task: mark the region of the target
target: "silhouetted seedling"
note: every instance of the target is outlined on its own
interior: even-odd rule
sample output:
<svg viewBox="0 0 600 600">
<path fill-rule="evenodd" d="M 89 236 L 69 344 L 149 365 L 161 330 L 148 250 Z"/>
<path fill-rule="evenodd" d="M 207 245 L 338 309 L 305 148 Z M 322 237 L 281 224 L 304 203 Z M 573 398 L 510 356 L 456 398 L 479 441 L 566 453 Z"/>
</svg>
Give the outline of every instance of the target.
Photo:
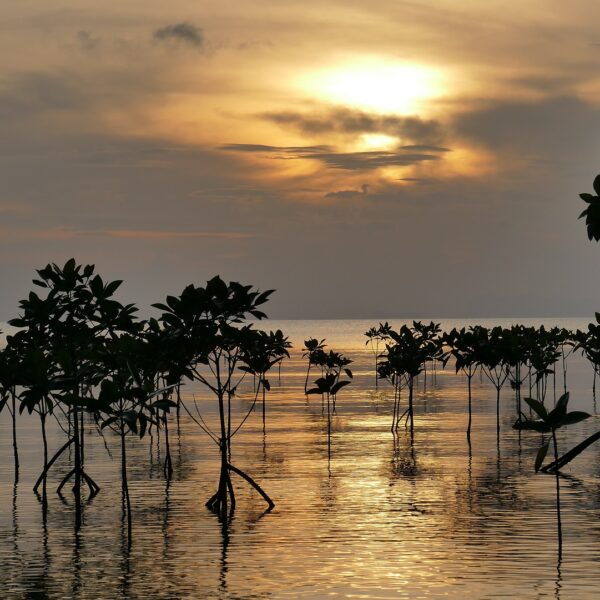
<svg viewBox="0 0 600 600">
<path fill-rule="evenodd" d="M 323 376 L 315 381 L 316 387 L 308 390 L 306 395 L 320 394 L 325 401 L 326 407 L 327 423 L 328 445 L 328 457 L 331 453 L 331 422 L 332 414 L 336 414 L 336 405 L 337 393 L 344 387 L 350 384 L 353 377 L 352 371 L 347 366 L 353 362 L 340 353 L 332 351 L 325 353 L 322 350 L 315 358 L 317 365 L 323 369 Z M 341 379 L 342 373 L 346 375 L 349 379 Z"/>
<path fill-rule="evenodd" d="M 514 429 L 536 431 L 542 433 L 550 433 L 553 445 L 555 462 L 558 462 L 558 448 L 556 436 L 556 430 L 562 427 L 580 422 L 590 417 L 588 413 L 577 411 L 567 412 L 569 394 L 567 393 L 561 396 L 553 410 L 548 412 L 541 401 L 526 397 L 526 402 L 537 416 L 538 420 L 532 420 L 522 415 L 522 419 L 513 425 Z M 556 505 L 559 561 L 562 557 L 562 531 L 560 497 L 560 483 L 558 467 L 555 471 L 556 491 Z M 549 448 L 549 442 L 544 442 L 538 451 L 534 466 L 536 473 L 540 470 Z"/>
<path fill-rule="evenodd" d="M 273 366 L 280 364 L 283 359 L 290 356 L 288 349 L 292 347 L 287 337 L 284 336 L 281 330 L 267 333 L 262 331 L 257 331 L 252 344 L 244 350 L 240 357 L 242 364 L 239 369 L 253 375 L 258 382 L 256 392 L 257 394 L 260 387 L 262 390 L 262 412 L 263 434 L 266 434 L 266 401 L 265 403 L 266 392 L 271 390 L 270 383 L 266 376 Z"/>
<path fill-rule="evenodd" d="M 593 238 L 596 242 L 600 241 L 600 174 L 594 178 L 593 187 L 596 195 L 585 193 L 580 194 L 580 198 L 586 202 L 589 206 L 580 214 L 579 218 L 585 217 L 586 219 L 587 234 L 590 242 Z"/>
<path fill-rule="evenodd" d="M 186 350 L 187 376 L 200 383 L 213 393 L 217 400 L 219 413 L 219 433 L 212 432 L 198 411 L 195 421 L 219 447 L 221 458 L 220 476 L 217 490 L 206 503 L 207 507 L 214 511 L 225 521 L 235 506 L 235 495 L 230 473 L 235 473 L 244 479 L 263 497 L 271 510 L 274 506 L 273 501 L 251 477 L 230 463 L 231 441 L 250 413 L 251 409 L 236 428 L 231 425 L 231 397 L 235 394 L 241 379 L 234 376 L 244 356 L 247 360 L 256 346 L 259 334 L 249 325 L 242 325 L 243 321 L 251 316 L 260 320 L 266 316 L 258 307 L 267 302 L 272 290 L 261 293 L 236 282 L 226 283 L 218 277 L 214 277 L 203 287 L 187 286 L 179 297 L 168 296 L 166 303 L 153 305 L 163 312 L 161 319 L 165 329 Z"/>
<path fill-rule="evenodd" d="M 437 336 L 438 326 L 432 322 L 429 326 L 425 327 L 419 322 L 413 322 L 412 328 L 403 325 L 398 332 L 389 329 L 390 342 L 386 346 L 386 351 L 383 355 L 378 367 L 379 376 L 390 380 L 395 389 L 392 431 L 396 430 L 401 419 L 404 415 L 410 424 L 411 440 L 414 441 L 414 412 L 413 399 L 415 378 L 423 371 L 427 362 L 440 361 L 445 365 L 447 357 L 443 351 L 441 341 Z M 408 407 L 404 414 L 400 416 L 399 397 L 403 379 L 408 390 Z"/>
<path fill-rule="evenodd" d="M 466 375 L 468 384 L 468 421 L 466 434 L 469 445 L 471 441 L 472 413 L 472 379 L 480 365 L 482 359 L 481 352 L 481 346 L 487 343 L 487 336 L 484 329 L 476 326 L 468 329 L 463 328 L 460 330 L 454 329 L 443 337 L 443 343 L 450 347 L 450 354 L 455 358 L 455 367 L 457 374 L 460 370 Z"/>
<path fill-rule="evenodd" d="M 69 439 L 51 460 L 45 459 L 44 471 L 36 483 L 35 489 L 46 482 L 48 470 L 62 452 L 72 444 L 74 451 L 74 465 L 58 486 L 59 493 L 68 481 L 74 480 L 73 492 L 75 499 L 75 528 L 81 527 L 81 489 L 84 482 L 93 496 L 100 488 L 85 470 L 85 433 L 83 413 L 96 411 L 94 390 L 106 374 L 100 357 L 101 349 L 106 341 L 133 326 L 133 313 L 137 310 L 131 305 L 124 306 L 112 298 L 121 281 L 104 283 L 92 265 L 81 266 L 71 259 L 62 267 L 52 263 L 37 271 L 39 278 L 32 282 L 46 292 L 44 298 L 33 292 L 20 302 L 21 316 L 9 324 L 22 329 L 7 339 L 7 348 L 21 353 L 24 367 L 19 381 L 22 391 L 20 396 L 23 407 L 44 416 L 52 412 L 50 408 L 58 405 L 67 418 Z"/>
<path fill-rule="evenodd" d="M 363 334 L 368 338 L 365 345 L 370 347 L 371 350 L 374 355 L 375 367 L 375 380 L 376 390 L 378 387 L 378 382 L 379 378 L 378 373 L 378 366 L 380 355 L 380 348 L 381 346 L 385 347 L 385 343 L 389 338 L 389 334 L 392 328 L 390 324 L 386 321 L 385 323 L 379 323 L 378 328 L 372 327 Z"/>
<path fill-rule="evenodd" d="M 9 346 L 0 350 L 0 414 L 2 410 L 6 410 L 10 413 L 14 469 L 14 477 L 15 483 L 18 481 L 20 464 L 19 459 L 16 422 L 17 418 L 16 395 L 17 375 L 20 360 L 14 349 Z"/>
<path fill-rule="evenodd" d="M 308 390 L 308 384 L 311 368 L 313 366 L 321 364 L 323 360 L 325 344 L 324 345 L 325 339 L 319 340 L 315 338 L 310 338 L 304 341 L 304 349 L 303 358 L 307 358 L 308 362 L 304 386 L 305 395 Z"/>
</svg>

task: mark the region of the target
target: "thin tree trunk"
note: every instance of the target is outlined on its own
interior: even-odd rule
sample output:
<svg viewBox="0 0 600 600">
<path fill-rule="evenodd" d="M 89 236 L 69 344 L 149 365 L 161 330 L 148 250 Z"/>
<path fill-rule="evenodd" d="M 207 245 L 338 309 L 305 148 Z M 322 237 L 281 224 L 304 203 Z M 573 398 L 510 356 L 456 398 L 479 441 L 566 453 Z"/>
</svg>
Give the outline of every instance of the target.
<svg viewBox="0 0 600 600">
<path fill-rule="evenodd" d="M 566 369 L 565 357 L 564 350 L 564 345 L 561 349 L 562 353 L 562 359 L 563 377 L 563 381 L 564 393 L 568 392 L 567 391 Z"/>
<path fill-rule="evenodd" d="M 128 547 L 131 548 L 132 536 L 132 525 L 131 504 L 128 486 L 127 467 L 125 432 L 125 424 L 121 415 L 120 424 L 121 448 L 121 466 L 122 488 L 122 492 L 124 499 L 126 508 L 127 516 Z"/>
<path fill-rule="evenodd" d="M 79 531 L 81 527 L 82 521 L 81 490 L 81 447 L 80 449 L 81 440 L 79 430 L 79 420 L 74 406 L 74 412 L 72 412 L 73 430 L 75 445 L 74 443 L 75 461 L 74 471 L 75 481 L 73 491 L 75 498 L 75 530 Z"/>
<path fill-rule="evenodd" d="M 397 429 L 398 423 L 398 385 L 395 381 L 394 390 L 393 416 L 391 430 L 393 433 Z"/>
<path fill-rule="evenodd" d="M 262 412 L 263 432 L 264 436 L 266 433 L 266 406 L 265 397 L 266 393 L 264 383 L 263 381 L 262 388 Z M 264 374 L 263 373 L 262 378 L 264 378 Z"/>
<path fill-rule="evenodd" d="M 413 398 L 413 380 L 412 375 L 409 379 L 409 413 L 410 423 L 411 445 L 414 441 L 414 421 Z"/>
<path fill-rule="evenodd" d="M 231 440 L 231 394 L 230 390 L 227 390 L 227 440 Z M 231 448 L 229 443 L 228 446 L 228 460 L 231 460 Z M 260 386 L 260 381 L 259 384 Z"/>
<path fill-rule="evenodd" d="M 379 357 L 378 349 L 378 345 L 376 345 L 375 350 L 375 385 L 376 391 L 378 388 L 378 355 Z"/>
<path fill-rule="evenodd" d="M 84 413 L 82 409 L 80 412 L 80 432 L 81 440 L 80 444 L 81 464 L 82 473 L 85 467 L 85 442 L 84 437 L 85 433 L 84 422 Z"/>
<path fill-rule="evenodd" d="M 521 390 L 520 369 L 520 365 L 518 362 L 515 368 L 516 378 L 516 388 L 515 393 L 517 405 L 517 422 L 521 422 L 522 418 L 521 413 Z M 519 433 L 520 436 L 520 430 Z"/>
<path fill-rule="evenodd" d="M 19 470 L 20 464 L 18 450 L 16 428 L 16 394 L 14 386 L 11 391 L 12 413 L 12 439 L 14 462 L 15 477 L 15 482 L 18 481 L 19 475 Z"/>
<path fill-rule="evenodd" d="M 226 421 L 224 398 L 225 391 L 219 383 L 217 395 L 218 399 L 221 437 L 219 441 L 221 460 L 221 465 L 218 489 L 215 495 L 212 496 L 206 504 L 208 508 L 218 513 L 222 520 L 226 520 L 228 515 L 228 496 L 230 485 L 231 485 L 228 466 L 228 453 L 229 439 L 227 438 Z M 216 373 L 217 381 L 220 381 L 220 373 L 218 360 L 216 362 Z"/>
<path fill-rule="evenodd" d="M 170 450 L 170 445 L 168 425 L 168 413 L 164 410 L 163 420 L 164 418 L 165 432 L 166 456 L 164 466 L 164 471 L 165 477 L 169 482 L 171 478 L 173 473 L 172 461 Z"/>
<path fill-rule="evenodd" d="M 560 496 L 560 488 L 559 471 L 557 468 L 555 472 L 556 488 L 556 499 L 557 521 L 558 545 L 558 556 L 559 562 L 562 558 L 562 528 L 561 519 Z M 554 451 L 555 462 L 558 462 L 558 453 L 556 436 L 556 432 L 553 428 L 552 432 Z"/>
<path fill-rule="evenodd" d="M 45 473 L 47 468 L 48 462 L 48 449 L 46 431 L 46 415 L 43 411 L 40 415 L 41 422 L 41 426 L 43 445 L 43 457 L 44 471 Z M 44 516 L 44 520 L 47 510 L 48 503 L 47 498 L 47 482 L 45 477 L 43 481 L 42 492 L 42 505 Z"/>
<path fill-rule="evenodd" d="M 472 402 L 471 381 L 472 375 L 467 373 L 468 381 L 468 415 L 467 438 L 469 445 L 471 441 L 471 436 L 472 414 Z"/>
<path fill-rule="evenodd" d="M 498 385 L 496 388 L 497 393 L 496 398 L 496 415 L 497 435 L 497 442 L 499 445 L 500 435 L 500 388 Z"/>
<path fill-rule="evenodd" d="M 331 456 L 331 424 L 330 401 L 330 396 L 328 392 L 327 394 L 327 422 L 328 426 L 327 430 L 328 442 L 328 457 L 330 460 Z"/>
<path fill-rule="evenodd" d="M 179 438 L 180 434 L 180 421 L 181 403 L 181 399 L 180 390 L 181 384 L 179 383 L 176 388 L 177 398 L 176 418 L 177 426 L 177 435 Z"/>
<path fill-rule="evenodd" d="M 309 361 L 309 363 L 306 375 L 304 389 L 306 395 L 307 390 L 308 382 L 310 371 L 311 366 Z"/>
</svg>

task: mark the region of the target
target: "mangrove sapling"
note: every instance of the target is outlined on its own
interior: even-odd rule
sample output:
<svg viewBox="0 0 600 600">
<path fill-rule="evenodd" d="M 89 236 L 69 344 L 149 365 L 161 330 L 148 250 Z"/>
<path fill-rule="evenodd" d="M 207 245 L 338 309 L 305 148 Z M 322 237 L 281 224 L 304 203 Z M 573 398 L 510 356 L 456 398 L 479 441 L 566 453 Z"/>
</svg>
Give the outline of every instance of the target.
<svg viewBox="0 0 600 600">
<path fill-rule="evenodd" d="M 525 327 L 521 325 L 515 325 L 510 328 L 503 329 L 502 334 L 503 343 L 502 348 L 504 362 L 509 370 L 509 378 L 512 389 L 515 391 L 515 407 L 517 419 L 520 419 L 522 414 L 521 405 L 521 389 L 525 379 L 522 371 L 522 367 L 528 356 L 530 345 L 528 341 L 528 334 Z"/>
<path fill-rule="evenodd" d="M 547 332 L 542 325 L 536 332 L 536 342 L 531 350 L 529 359 L 535 375 L 536 394 L 536 398 L 544 404 L 546 395 L 548 376 L 554 372 L 550 367 L 553 366 L 561 355 L 558 350 L 559 344 L 551 333 Z"/>
<path fill-rule="evenodd" d="M 559 454 L 556 435 L 556 430 L 562 427 L 580 422 L 590 417 L 588 413 L 580 411 L 567 412 L 569 393 L 565 393 L 559 398 L 554 409 L 549 413 L 541 401 L 525 397 L 525 401 L 537 416 L 538 420 L 532 420 L 522 415 L 522 419 L 513 425 L 514 429 L 536 431 L 542 433 L 550 433 L 554 451 L 554 462 L 558 464 Z M 558 547 L 558 559 L 562 559 L 562 528 L 560 498 L 560 478 L 559 468 L 554 469 L 556 488 L 556 504 Z M 550 441 L 543 442 L 537 454 L 534 467 L 536 472 L 540 470 L 549 448 Z"/>
<path fill-rule="evenodd" d="M 386 321 L 383 325 L 381 322 L 377 328 L 372 327 L 363 334 L 368 338 L 365 345 L 370 347 L 371 350 L 374 355 L 375 367 L 375 386 L 378 390 L 378 382 L 379 378 L 378 373 L 378 365 L 380 354 L 380 346 L 382 342 L 385 347 L 385 343 L 389 338 L 389 333 L 391 329 L 391 325 Z"/>
<path fill-rule="evenodd" d="M 325 339 L 319 340 L 315 338 L 310 338 L 304 341 L 304 352 L 302 357 L 308 359 L 308 363 L 304 386 L 305 395 L 308 389 L 308 383 L 311 367 L 319 364 L 324 355 Z"/>
<path fill-rule="evenodd" d="M 463 327 L 460 331 L 455 329 L 445 335 L 443 339 L 444 344 L 450 347 L 450 353 L 455 359 L 455 365 L 456 373 L 461 371 L 466 375 L 468 384 L 468 422 L 466 434 L 469 446 L 471 442 L 472 412 L 472 379 L 480 365 L 481 356 L 480 345 L 487 343 L 487 334 L 484 328 L 478 326 L 472 327 L 467 330 Z"/>
<path fill-rule="evenodd" d="M 588 324 L 588 330 L 585 332 L 579 330 L 573 335 L 574 351 L 580 349 L 592 366 L 594 374 L 592 392 L 593 390 L 593 400 L 596 401 L 596 375 L 600 370 L 600 313 L 596 313 L 596 323 L 592 323 Z"/>
<path fill-rule="evenodd" d="M 171 392 L 167 391 L 161 392 L 162 399 L 156 401 L 152 406 L 161 413 L 159 418 L 165 430 L 165 460 L 163 468 L 163 472 L 166 480 L 170 481 L 173 474 L 173 468 L 170 443 L 168 419 L 171 409 L 172 408 L 177 408 L 177 403 L 169 398 Z"/>
<path fill-rule="evenodd" d="M 393 401 L 392 421 L 391 428 L 392 433 L 397 432 L 402 417 L 408 414 L 408 410 L 400 416 L 401 391 L 407 384 L 404 374 L 401 370 L 401 365 L 397 365 L 393 364 L 394 355 L 390 361 L 389 354 L 382 354 L 385 360 L 378 364 L 378 374 L 379 378 L 388 380 L 391 384 L 394 390 Z"/>
<path fill-rule="evenodd" d="M 352 371 L 346 367 L 353 361 L 339 353 L 331 351 L 325 356 L 322 365 L 325 371 L 323 377 L 317 379 L 315 382 L 316 387 L 308 390 L 306 395 L 317 394 L 321 394 L 322 398 L 326 398 L 327 418 L 328 452 L 328 456 L 331 457 L 331 420 L 332 416 L 336 411 L 336 400 L 339 390 L 350 384 L 353 377 Z M 340 379 L 342 372 L 343 371 L 349 379 Z"/>
<path fill-rule="evenodd" d="M 445 365 L 448 357 L 444 352 L 441 341 L 435 332 L 437 326 L 433 322 L 429 327 L 424 327 L 418 322 L 413 322 L 412 328 L 403 325 L 398 332 L 390 330 L 390 343 L 386 344 L 386 351 L 383 355 L 379 367 L 380 376 L 389 377 L 394 374 L 396 385 L 403 377 L 406 381 L 406 387 L 408 387 L 408 408 L 406 412 L 407 420 L 410 424 L 411 442 L 414 442 L 414 410 L 413 401 L 415 380 L 422 371 L 425 363 L 438 360 Z M 395 412 L 396 424 L 399 419 Z"/>
<path fill-rule="evenodd" d="M 230 462 L 231 441 L 237 429 L 228 427 L 226 402 L 239 385 L 241 378 L 236 379 L 237 361 L 241 355 L 251 352 L 256 333 L 250 325 L 239 325 L 250 316 L 260 320 L 266 316 L 258 307 L 267 302 L 272 290 L 261 293 L 236 282 L 226 283 L 218 276 L 207 282 L 206 287 L 187 286 L 179 297 L 168 296 L 165 304 L 153 305 L 163 312 L 160 320 L 168 334 L 180 339 L 183 347 L 187 349 L 186 358 L 191 378 L 205 386 L 216 397 L 219 414 L 219 432 L 216 436 L 204 423 L 202 416 L 195 420 L 219 447 L 221 460 L 220 476 L 217 491 L 206 501 L 206 506 L 218 514 L 223 521 L 227 520 L 235 506 L 235 496 L 230 473 L 235 473 L 249 483 L 268 504 L 269 511 L 275 504 L 253 479 Z M 237 360 L 231 361 L 230 356 L 235 356 Z"/>
<path fill-rule="evenodd" d="M 333 413 L 336 413 L 337 403 L 337 394 L 340 389 L 350 384 L 353 377 L 353 373 L 348 367 L 353 361 L 340 353 L 332 351 L 329 351 L 324 362 L 325 375 L 334 375 L 335 379 L 333 384 L 329 393 L 332 400 Z M 339 379 L 343 371 L 349 379 L 345 380 Z"/>
<path fill-rule="evenodd" d="M 258 384 L 255 391 L 258 392 L 258 386 L 260 386 L 262 393 L 262 414 L 263 434 L 266 434 L 266 392 L 271 390 L 270 383 L 266 376 L 273 366 L 280 365 L 282 360 L 287 357 L 289 358 L 289 353 L 288 349 L 291 348 L 291 344 L 280 329 L 275 332 L 271 331 L 267 334 L 265 331 L 257 331 L 252 345 L 244 349 L 240 359 L 243 364 L 238 369 L 253 375 Z"/>
<path fill-rule="evenodd" d="M 112 379 L 103 379 L 98 399 L 98 408 L 106 417 L 101 425 L 102 429 L 108 427 L 119 435 L 121 456 L 121 475 L 123 511 L 127 521 L 127 537 L 129 546 L 131 546 L 132 538 L 132 512 L 127 473 L 126 435 L 130 434 L 139 435 L 140 439 L 145 435 L 150 418 L 147 414 L 148 410 L 147 401 L 149 397 L 146 390 L 140 388 L 138 378 L 132 376 L 131 361 L 127 362 L 120 371 L 113 372 Z"/>
<path fill-rule="evenodd" d="M 563 393 L 566 393 L 567 381 L 567 359 L 575 351 L 577 344 L 574 332 L 564 328 L 555 327 L 550 329 L 549 334 L 557 350 L 560 349 L 559 355 L 562 359 Z M 556 401 L 556 366 L 553 373 L 553 397 L 555 403 Z M 565 347 L 569 347 L 567 351 L 565 351 Z"/>
<path fill-rule="evenodd" d="M 440 343 L 440 348 L 442 343 L 438 336 L 441 331 L 440 323 L 436 323 L 432 321 L 430 323 L 426 324 L 420 321 L 413 321 L 413 328 L 417 336 L 424 340 L 430 340 L 434 342 Z M 427 388 L 427 362 L 431 362 L 432 366 L 432 375 L 435 370 L 436 358 L 432 357 L 430 361 L 425 361 L 423 364 L 423 391 L 425 392 Z"/>
<path fill-rule="evenodd" d="M 484 330 L 486 334 L 486 339 L 485 343 L 481 343 L 478 348 L 479 354 L 478 361 L 484 373 L 496 390 L 496 419 L 497 443 L 499 446 L 500 436 L 500 393 L 509 375 L 509 368 L 504 359 L 504 349 L 506 342 L 502 335 L 503 331 L 501 327 L 495 327 L 491 330 Z"/>
<path fill-rule="evenodd" d="M 583 193 L 579 195 L 581 199 L 585 201 L 589 206 L 581 212 L 579 218 L 586 217 L 586 223 L 587 233 L 589 240 L 600 241 L 600 175 L 597 175 L 594 180 L 593 184 L 593 188 L 596 194 L 595 196 L 588 193 Z"/>
<path fill-rule="evenodd" d="M 46 355 L 39 346 L 33 345 L 24 351 L 19 369 L 19 382 L 22 390 L 19 396 L 21 402 L 19 412 L 21 413 L 26 409 L 30 415 L 35 412 L 39 415 L 43 447 L 43 473 L 47 472 L 48 466 L 48 447 L 46 425 L 48 416 L 53 414 L 54 403 L 52 399 L 52 383 L 55 377 L 56 367 L 51 356 Z M 47 480 L 45 476 L 42 480 L 42 499 L 43 517 L 45 521 L 48 503 L 47 494 Z M 18 333 L 14 339 L 27 336 L 24 331 L 21 337 Z"/>
<path fill-rule="evenodd" d="M 281 373 L 283 361 L 290 358 L 289 351 L 288 353 L 283 355 L 277 365 L 278 371 L 278 385 L 281 385 Z M 282 338 L 285 337 L 285 348 L 288 349 L 293 347 L 291 341 L 290 343 L 288 337 L 284 336 L 280 329 L 276 331 L 281 334 Z"/>
<path fill-rule="evenodd" d="M 14 479 L 17 483 L 19 476 L 19 458 L 17 438 L 16 413 L 16 385 L 15 378 L 19 363 L 16 359 L 14 351 L 9 344 L 6 348 L 0 349 L 0 413 L 4 410 L 8 410 L 11 418 L 11 425 L 12 443 L 14 467 Z"/>
<path fill-rule="evenodd" d="M 163 467 L 163 471 L 168 481 L 171 477 L 173 472 L 168 419 L 171 407 L 172 395 L 175 394 L 176 410 L 177 436 L 180 441 L 180 412 L 182 407 L 181 388 L 184 378 L 193 379 L 193 374 L 187 362 L 189 351 L 187 347 L 185 338 L 171 335 L 156 319 L 152 318 L 145 322 L 141 335 L 143 342 L 140 354 L 144 356 L 145 369 L 143 374 L 146 379 L 151 378 L 155 379 L 155 389 L 161 390 L 165 404 L 169 409 L 156 409 L 161 416 L 156 419 L 161 421 L 164 429 L 165 447 L 165 459 Z M 151 456 L 153 460 L 152 446 L 153 442 L 153 424 L 149 423 L 148 429 L 150 436 Z M 160 444 L 160 427 L 156 427 L 157 437 L 157 444 Z"/>
<path fill-rule="evenodd" d="M 85 470 L 83 412 L 96 410 L 93 392 L 105 376 L 102 365 L 98 360 L 98 353 L 107 340 L 117 332 L 131 327 L 133 314 L 136 309 L 131 305 L 123 306 L 111 297 L 122 282 L 116 281 L 105 284 L 95 272 L 94 265 L 78 266 L 73 258 L 62 267 L 52 263 L 37 271 L 39 278 L 32 282 L 47 293 L 43 298 L 32 292 L 20 302 L 21 316 L 10 321 L 10 325 L 23 329 L 23 335 L 28 335 L 52 361 L 55 367 L 51 384 L 53 404 L 65 413 L 70 424 L 69 431 L 70 443 L 65 447 L 73 447 L 74 466 L 64 478 L 58 488 L 59 493 L 69 480 L 74 479 L 73 493 L 75 498 L 75 528 L 80 529 L 82 516 L 81 489 L 84 482 L 93 495 L 100 489 Z"/>
</svg>

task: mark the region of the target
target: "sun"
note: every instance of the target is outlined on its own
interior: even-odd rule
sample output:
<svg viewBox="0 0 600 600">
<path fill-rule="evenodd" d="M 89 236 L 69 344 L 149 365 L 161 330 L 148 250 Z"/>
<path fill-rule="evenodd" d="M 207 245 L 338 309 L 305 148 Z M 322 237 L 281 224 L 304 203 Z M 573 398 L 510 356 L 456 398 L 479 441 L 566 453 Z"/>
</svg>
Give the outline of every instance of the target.
<svg viewBox="0 0 600 600">
<path fill-rule="evenodd" d="M 426 102 L 442 95 L 444 91 L 444 78 L 439 70 L 429 66 L 411 63 L 384 62 L 376 59 L 364 60 L 350 60 L 346 63 L 307 73 L 301 77 L 299 83 L 304 92 L 328 102 L 354 107 L 373 112 L 401 114 L 413 114 L 420 112 Z"/>
</svg>

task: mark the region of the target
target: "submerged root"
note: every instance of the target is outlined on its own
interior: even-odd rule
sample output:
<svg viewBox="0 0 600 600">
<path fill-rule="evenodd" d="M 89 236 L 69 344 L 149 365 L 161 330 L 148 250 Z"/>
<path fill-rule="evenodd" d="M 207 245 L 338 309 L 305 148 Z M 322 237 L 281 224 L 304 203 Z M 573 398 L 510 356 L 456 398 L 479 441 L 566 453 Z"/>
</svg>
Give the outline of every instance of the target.
<svg viewBox="0 0 600 600">
<path fill-rule="evenodd" d="M 38 491 L 39 487 L 46 478 L 48 473 L 50 469 L 63 452 L 75 441 L 74 438 L 70 438 L 55 454 L 50 460 L 45 467 L 43 471 L 38 478 L 34 486 L 33 491 L 36 492 Z"/>
<path fill-rule="evenodd" d="M 268 505 L 271 511 L 275 506 L 274 502 L 271 499 L 261 487 L 258 483 L 254 481 L 251 477 L 239 469 L 228 463 L 228 469 L 232 471 L 244 479 L 258 492 Z"/>
<path fill-rule="evenodd" d="M 93 498 L 100 491 L 100 487 L 97 484 L 85 471 L 81 471 L 80 475 L 82 479 L 87 485 L 89 489 L 90 493 L 89 498 Z M 76 469 L 74 468 L 67 473 L 60 483 L 56 491 L 60 496 L 64 487 L 68 482 L 76 473 Z"/>
<path fill-rule="evenodd" d="M 268 506 L 268 512 L 275 508 L 275 504 L 258 483 L 247 474 L 238 468 L 230 464 L 227 464 L 227 471 L 222 476 L 217 492 L 211 496 L 205 504 L 208 509 L 222 516 L 226 517 L 228 512 L 233 512 L 236 505 L 235 492 L 229 475 L 229 471 L 235 473 L 251 485 L 264 500 Z"/>
</svg>

